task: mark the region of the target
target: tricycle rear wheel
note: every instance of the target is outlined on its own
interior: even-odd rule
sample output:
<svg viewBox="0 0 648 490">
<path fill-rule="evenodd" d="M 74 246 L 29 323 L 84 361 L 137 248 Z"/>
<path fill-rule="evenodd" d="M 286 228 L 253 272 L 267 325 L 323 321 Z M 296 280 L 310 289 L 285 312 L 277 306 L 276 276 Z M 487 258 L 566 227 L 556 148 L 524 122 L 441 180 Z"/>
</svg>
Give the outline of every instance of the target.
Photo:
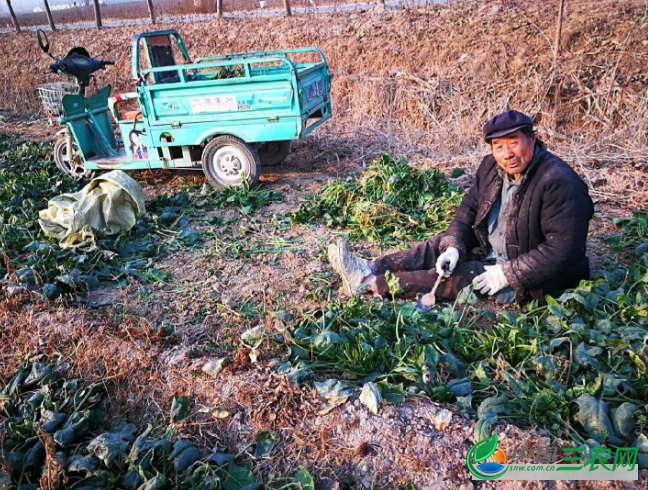
<svg viewBox="0 0 648 490">
<path fill-rule="evenodd" d="M 91 171 L 84 168 L 81 156 L 78 152 L 75 144 L 73 141 L 71 152 L 68 148 L 68 140 L 67 136 L 63 135 L 55 142 L 54 149 L 54 159 L 58 169 L 63 173 L 74 178 L 79 179 L 90 175 Z"/>
<path fill-rule="evenodd" d="M 273 166 L 278 165 L 284 162 L 290 152 L 291 140 L 284 140 L 282 141 L 273 141 L 258 143 L 254 145 L 259 155 L 260 160 L 263 166 Z"/>
<path fill-rule="evenodd" d="M 251 186 L 257 184 L 259 179 L 261 166 L 258 153 L 254 147 L 231 135 L 223 135 L 212 139 L 203 150 L 202 161 L 203 171 L 211 183 L 217 188 L 230 187 L 242 187 L 246 182 Z"/>
</svg>

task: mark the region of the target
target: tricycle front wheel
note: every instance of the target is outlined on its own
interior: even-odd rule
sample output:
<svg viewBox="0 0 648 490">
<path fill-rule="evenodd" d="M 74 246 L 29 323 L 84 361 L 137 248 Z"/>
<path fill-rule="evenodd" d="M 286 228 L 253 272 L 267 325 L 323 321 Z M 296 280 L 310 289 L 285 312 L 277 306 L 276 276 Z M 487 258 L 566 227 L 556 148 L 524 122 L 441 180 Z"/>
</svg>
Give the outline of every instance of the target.
<svg viewBox="0 0 648 490">
<path fill-rule="evenodd" d="M 260 160 L 263 166 L 273 166 L 278 165 L 284 162 L 290 152 L 291 140 L 285 140 L 283 141 L 274 141 L 259 143 L 254 145 L 259 155 Z"/>
<path fill-rule="evenodd" d="M 203 171 L 211 183 L 218 188 L 227 187 L 242 187 L 246 181 L 250 186 L 255 185 L 259 179 L 261 166 L 258 153 L 254 147 L 233 136 L 223 135 L 212 139 L 203 150 L 202 161 Z"/>
<path fill-rule="evenodd" d="M 84 168 L 83 162 L 74 142 L 72 144 L 72 149 L 68 149 L 68 138 L 64 135 L 59 138 L 55 143 L 54 148 L 54 159 L 58 169 L 63 173 L 74 178 L 79 179 L 90 175 L 91 171 Z"/>
</svg>

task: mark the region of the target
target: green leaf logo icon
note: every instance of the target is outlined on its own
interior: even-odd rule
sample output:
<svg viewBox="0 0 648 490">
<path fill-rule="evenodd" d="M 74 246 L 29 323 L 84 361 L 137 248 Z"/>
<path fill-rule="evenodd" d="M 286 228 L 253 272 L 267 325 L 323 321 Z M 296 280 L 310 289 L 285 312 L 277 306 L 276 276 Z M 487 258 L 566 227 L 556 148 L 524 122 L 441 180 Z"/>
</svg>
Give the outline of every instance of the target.
<svg viewBox="0 0 648 490">
<path fill-rule="evenodd" d="M 498 440 L 496 434 L 494 434 L 489 437 L 475 444 L 468 452 L 466 459 L 468 470 L 474 475 L 483 480 L 491 480 L 499 478 L 508 471 L 508 466 L 500 473 L 493 475 L 488 475 L 480 471 L 477 466 L 480 462 L 489 459 L 497 449 Z"/>
<path fill-rule="evenodd" d="M 496 433 L 489 437 L 473 446 L 473 452 L 474 462 L 478 463 L 488 458 L 496 451 L 498 442 Z"/>
</svg>

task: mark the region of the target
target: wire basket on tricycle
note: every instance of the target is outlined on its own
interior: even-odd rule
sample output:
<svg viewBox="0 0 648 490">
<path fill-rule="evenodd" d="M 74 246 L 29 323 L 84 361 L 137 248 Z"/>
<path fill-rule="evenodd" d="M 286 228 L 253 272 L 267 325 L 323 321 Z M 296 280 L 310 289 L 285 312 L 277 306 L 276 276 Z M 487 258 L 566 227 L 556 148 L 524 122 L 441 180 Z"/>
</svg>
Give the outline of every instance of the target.
<svg viewBox="0 0 648 490">
<path fill-rule="evenodd" d="M 69 94 L 75 94 L 79 91 L 77 84 L 72 82 L 52 82 L 39 85 L 37 88 L 38 95 L 41 101 L 42 108 L 49 118 L 57 118 L 64 115 L 62 101 L 64 95 Z"/>
</svg>

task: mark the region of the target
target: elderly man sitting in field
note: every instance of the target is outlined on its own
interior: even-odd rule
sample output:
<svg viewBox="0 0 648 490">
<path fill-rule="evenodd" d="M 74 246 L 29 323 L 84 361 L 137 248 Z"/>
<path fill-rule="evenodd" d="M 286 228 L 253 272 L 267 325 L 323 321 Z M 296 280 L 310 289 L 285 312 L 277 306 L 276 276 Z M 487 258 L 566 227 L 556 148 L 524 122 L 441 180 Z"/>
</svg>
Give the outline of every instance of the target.
<svg viewBox="0 0 648 490">
<path fill-rule="evenodd" d="M 589 277 L 589 264 L 586 254 L 586 240 L 593 207 L 586 185 L 571 167 L 558 157 L 547 151 L 545 144 L 537 138 L 530 118 L 518 111 L 509 111 L 493 117 L 483 126 L 483 136 L 493 153 L 484 157 L 477 171 L 475 183 L 463 200 L 446 233 L 432 237 L 408 250 L 387 255 L 373 262 L 354 256 L 349 250 L 347 241 L 343 239 L 327 248 L 332 267 L 341 275 L 347 293 L 370 292 L 387 297 L 390 291 L 385 275 L 387 271 L 392 271 L 398 279 L 405 298 L 412 298 L 422 292 L 424 305 L 434 304 L 434 295 L 429 295 L 439 277 L 441 281 L 435 294 L 438 298 L 450 300 L 455 299 L 460 290 L 472 282 L 479 293 L 495 298 L 501 303 L 532 298 L 542 300 L 547 293 L 555 295 Z"/>
</svg>

